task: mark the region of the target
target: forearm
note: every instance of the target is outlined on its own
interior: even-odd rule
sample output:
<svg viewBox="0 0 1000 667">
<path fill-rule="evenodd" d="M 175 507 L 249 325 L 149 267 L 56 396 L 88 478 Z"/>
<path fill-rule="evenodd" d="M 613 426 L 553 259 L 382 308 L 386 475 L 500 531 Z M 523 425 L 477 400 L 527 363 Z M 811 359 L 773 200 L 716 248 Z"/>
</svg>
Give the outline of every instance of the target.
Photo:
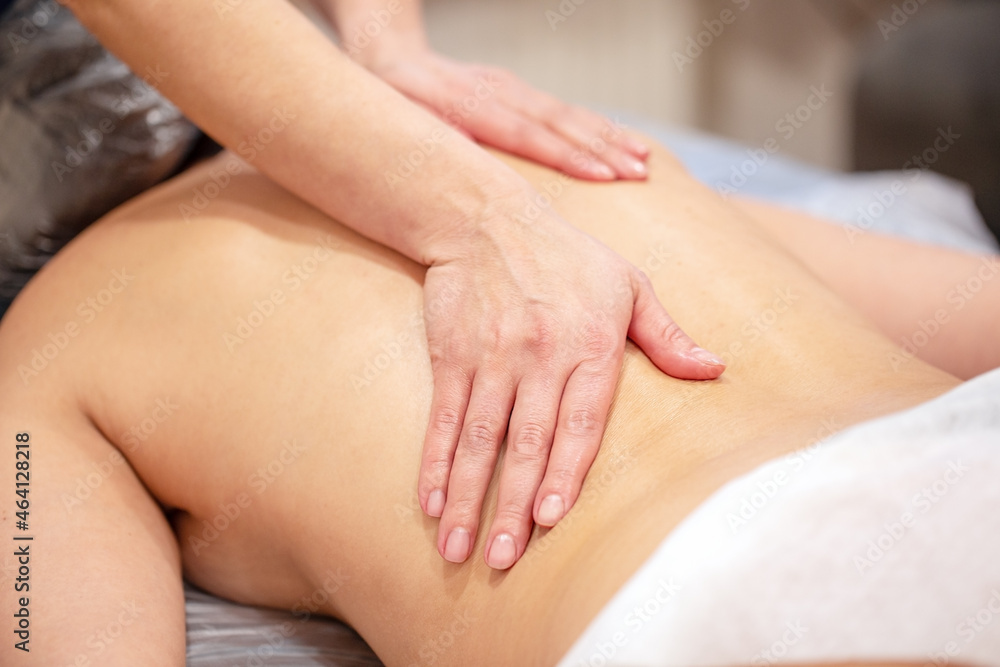
<svg viewBox="0 0 1000 667">
<path fill-rule="evenodd" d="M 242 154 L 253 166 L 335 219 L 425 265 L 453 248 L 469 230 L 469 221 L 488 219 L 491 203 L 525 186 L 520 178 L 482 150 L 351 61 L 297 10 L 285 2 L 246 2 L 221 15 L 212 4 L 198 0 L 104 0 L 70 5 L 83 24 L 136 72 L 161 71 L 159 87 L 186 115 L 223 145 Z"/>
<path fill-rule="evenodd" d="M 659 302 L 648 278 L 626 260 L 547 210 L 530 208 L 538 195 L 521 176 L 395 90 L 448 118 L 458 104 L 465 132 L 487 143 L 589 179 L 644 178 L 647 170 L 638 157 L 649 151 L 596 114 L 566 106 L 499 70 L 455 64 L 411 43 L 375 69 L 394 89 L 343 54 L 299 12 L 281 0 L 88 0 L 71 0 L 85 25 L 137 72 L 160 66 L 169 74 L 159 87 L 194 121 L 230 149 L 260 139 L 247 159 L 272 179 L 347 226 L 429 267 L 423 281 L 424 302 L 435 306 L 424 321 L 434 386 L 418 485 L 420 507 L 430 516 L 439 517 L 437 549 L 450 562 L 466 561 L 475 543 L 484 501 L 504 435 L 523 456 L 503 468 L 497 493 L 500 509 L 492 525 L 486 557 L 491 568 L 508 569 L 524 552 L 533 522 L 552 527 L 572 507 L 599 446 L 629 335 L 662 371 L 687 380 L 719 377 L 724 364 L 685 335 Z M 387 28 L 418 35 L 419 6 L 411 1 L 394 16 L 390 1 L 381 44 L 406 45 L 384 32 Z M 371 4 L 329 4 L 340 29 L 364 18 Z M 520 214 L 533 224 L 512 223 Z"/>
</svg>

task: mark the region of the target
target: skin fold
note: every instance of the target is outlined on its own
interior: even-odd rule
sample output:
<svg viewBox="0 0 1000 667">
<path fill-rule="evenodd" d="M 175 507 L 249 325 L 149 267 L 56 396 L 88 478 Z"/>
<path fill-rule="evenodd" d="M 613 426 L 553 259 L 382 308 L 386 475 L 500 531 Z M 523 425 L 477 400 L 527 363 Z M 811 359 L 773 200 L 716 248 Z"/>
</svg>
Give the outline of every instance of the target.
<svg viewBox="0 0 1000 667">
<path fill-rule="evenodd" d="M 653 148 L 648 183 L 586 184 L 514 158 L 498 156 L 541 191 L 549 192 L 553 209 L 642 269 L 679 324 L 706 344 L 727 354 L 728 370 L 718 381 L 692 382 L 668 377 L 629 342 L 600 450 L 573 509 L 553 530 L 536 527 L 520 562 L 503 572 L 484 563 L 490 530 L 480 530 L 465 564 L 445 563 L 436 552 L 438 521 L 422 514 L 416 482 L 433 390 L 422 316 L 446 307 L 422 301 L 425 268 L 351 231 L 254 172 L 242 172 L 199 216 L 186 222 L 177 209 L 229 156 L 198 166 L 117 210 L 69 245 L 25 289 L 0 326 L 0 434 L 31 433 L 33 562 L 31 663 L 7 643 L 0 647 L 2 664 L 70 664 L 81 655 L 105 665 L 182 665 L 185 645 L 181 574 L 214 594 L 242 602 L 332 615 L 354 626 L 388 665 L 548 665 L 556 662 L 605 603 L 681 519 L 727 480 L 849 425 L 921 403 L 958 385 L 956 377 L 915 358 L 895 368 L 888 362 L 899 348 L 744 213 L 693 181 L 664 149 Z M 101 654 L 87 641 L 133 601 L 142 611 Z M 41 369 L 33 371 L 32 358 L 54 339 L 66 344 Z M 482 509 L 482 526 L 490 526 L 497 506 L 495 474 Z M 501 470 L 517 457 L 540 457 L 538 448 L 510 447 L 500 457 Z M 906 244 L 897 244 L 883 259 L 906 266 Z M 80 493 L 81 479 L 110 467 L 99 483 Z M 5 534 L 14 533 L 12 512 L 4 505 L 0 519 Z M 0 466 L 0 488 L 13 488 L 13 469 Z M 571 344 L 574 330 L 554 332 L 555 346 Z M 329 601 L 309 609 L 308 598 L 322 589 Z M 0 606 L 13 608 L 11 587 L 4 584 Z M 964 255 L 970 271 L 982 260 Z"/>
</svg>

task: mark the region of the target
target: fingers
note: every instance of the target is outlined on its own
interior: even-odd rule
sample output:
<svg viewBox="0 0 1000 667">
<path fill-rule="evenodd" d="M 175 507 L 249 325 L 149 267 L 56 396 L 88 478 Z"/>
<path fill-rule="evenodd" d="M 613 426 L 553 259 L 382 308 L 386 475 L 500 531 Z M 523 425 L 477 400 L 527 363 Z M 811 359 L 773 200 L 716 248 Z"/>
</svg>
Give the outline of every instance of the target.
<svg viewBox="0 0 1000 667">
<path fill-rule="evenodd" d="M 567 104 L 520 81 L 515 81 L 505 92 L 502 101 L 525 116 L 545 126 L 552 132 L 571 144 L 582 148 L 576 155 L 599 160 L 610 167 L 619 179 L 645 179 L 649 173 L 644 161 L 650 153 L 649 148 L 639 140 L 601 115 L 588 110 Z"/>
<path fill-rule="evenodd" d="M 504 465 L 499 481 L 497 512 L 484 545 L 486 564 L 496 569 L 508 569 L 525 553 L 533 522 L 549 528 L 562 519 L 578 499 L 583 482 L 599 450 L 608 413 L 622 361 L 625 337 L 591 329 L 588 336 L 573 354 L 580 360 L 566 377 L 546 363 L 532 365 L 529 375 L 513 375 L 504 367 L 481 366 L 473 372 L 458 364 L 434 364 L 434 395 L 424 449 L 418 491 L 421 506 L 428 515 L 440 518 L 436 548 L 445 559 L 458 564 L 467 560 L 476 541 L 483 504 L 509 422 L 510 428 Z M 665 373 L 688 380 L 717 378 L 724 370 L 722 362 L 695 344 L 666 313 L 646 276 L 633 268 L 631 275 L 634 298 L 628 334 Z"/>
<path fill-rule="evenodd" d="M 624 341 L 616 354 L 582 362 L 568 379 L 559 408 L 557 426 L 544 477 L 535 499 L 533 514 L 536 524 L 549 527 L 554 526 L 576 502 L 584 479 L 598 452 L 621 364 Z"/>
<path fill-rule="evenodd" d="M 613 125 L 608 119 L 584 109 L 562 104 L 562 110 L 543 119 L 548 126 L 574 144 L 582 147 L 585 153 L 596 156 L 614 169 L 618 177 L 623 179 L 638 180 L 645 179 L 648 175 L 648 170 L 644 161 L 649 153 L 648 148 L 635 146 L 636 151 L 631 150 L 630 145 L 639 144 L 621 129 Z"/>
<path fill-rule="evenodd" d="M 486 542 L 485 560 L 490 567 L 503 570 L 512 566 L 525 551 L 531 532 L 534 500 L 544 474 L 556 424 L 557 414 L 564 378 L 557 378 L 553 372 L 524 381 L 519 385 L 510 423 L 505 454 L 498 492 L 497 512 Z"/>
<path fill-rule="evenodd" d="M 444 509 L 449 477 L 454 455 L 458 442 L 471 391 L 471 377 L 456 366 L 443 366 L 434 368 L 434 386 L 429 424 L 426 432 L 418 484 L 418 500 L 424 512 L 433 517 L 441 517 Z"/>
<path fill-rule="evenodd" d="M 558 169 L 574 177 L 590 180 L 643 179 L 649 174 L 643 160 L 649 153 L 648 148 L 598 114 L 566 104 L 515 79 L 505 81 L 500 95 L 486 102 L 463 122 L 464 127 L 479 140 L 512 153 Z"/>
<path fill-rule="evenodd" d="M 500 103 L 494 103 L 475 118 L 467 121 L 467 127 L 479 140 L 511 153 L 563 171 L 572 176 L 589 180 L 611 181 L 617 178 L 617 174 L 607 163 L 596 157 L 584 154 L 571 143 L 544 125 L 517 112 Z"/>
<path fill-rule="evenodd" d="M 628 335 L 662 371 L 676 378 L 696 380 L 717 378 L 726 369 L 721 359 L 701 348 L 674 322 L 658 299 L 648 278 L 640 272 L 636 272 L 636 298 Z"/>
<path fill-rule="evenodd" d="M 456 129 L 482 142 L 560 170 L 575 177 L 588 180 L 643 179 L 647 176 L 645 161 L 651 151 L 641 140 L 597 113 L 563 103 L 555 97 L 534 88 L 513 75 L 497 68 L 457 64 L 436 56 L 380 70 L 380 76 L 417 103 L 435 112 Z"/>
<path fill-rule="evenodd" d="M 484 370 L 475 379 L 451 468 L 438 535 L 438 551 L 446 560 L 456 563 L 464 562 L 471 552 L 476 537 L 483 501 L 496 464 L 499 451 L 511 413 L 514 393 L 513 381 L 503 374 Z"/>
<path fill-rule="evenodd" d="M 651 153 L 649 146 L 640 138 L 628 130 L 624 130 L 620 139 L 620 144 L 628 151 L 645 161 Z"/>
</svg>

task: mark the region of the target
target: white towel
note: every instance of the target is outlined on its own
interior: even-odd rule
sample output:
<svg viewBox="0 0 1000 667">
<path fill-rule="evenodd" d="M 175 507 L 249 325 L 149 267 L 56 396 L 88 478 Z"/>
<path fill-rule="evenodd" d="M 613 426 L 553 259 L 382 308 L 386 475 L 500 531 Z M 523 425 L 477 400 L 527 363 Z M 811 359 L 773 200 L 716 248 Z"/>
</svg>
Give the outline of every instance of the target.
<svg viewBox="0 0 1000 667">
<path fill-rule="evenodd" d="M 812 448 L 767 463 L 722 487 L 680 524 L 596 618 L 563 659 L 559 667 L 756 665 L 873 660 L 911 661 L 933 665 L 955 663 L 1000 666 L 1000 368 L 913 409 L 857 425 Z"/>
</svg>

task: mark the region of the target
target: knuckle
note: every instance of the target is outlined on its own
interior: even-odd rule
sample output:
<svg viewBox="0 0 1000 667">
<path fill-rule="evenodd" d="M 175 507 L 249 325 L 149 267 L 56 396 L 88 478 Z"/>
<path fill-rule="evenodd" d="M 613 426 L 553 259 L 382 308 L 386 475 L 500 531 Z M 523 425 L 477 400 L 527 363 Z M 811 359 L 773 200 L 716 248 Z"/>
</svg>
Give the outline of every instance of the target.
<svg viewBox="0 0 1000 667">
<path fill-rule="evenodd" d="M 474 517 L 478 516 L 481 505 L 480 497 L 475 489 L 466 489 L 456 494 L 455 499 L 449 499 L 450 504 L 450 508 L 448 509 L 449 519 L 457 525 L 464 526 L 471 529 L 475 527 Z"/>
<path fill-rule="evenodd" d="M 433 448 L 425 453 L 423 461 L 423 469 L 425 474 L 436 479 L 447 474 L 452 462 L 450 454 L 446 449 Z"/>
<path fill-rule="evenodd" d="M 571 435 L 584 436 L 588 436 L 600 433 L 603 426 L 601 416 L 598 410 L 593 406 L 580 406 L 572 409 L 567 416 L 564 423 L 564 427 Z"/>
<path fill-rule="evenodd" d="M 681 342 L 686 336 L 681 328 L 671 319 L 665 318 L 666 321 L 661 325 L 661 338 L 673 342 Z"/>
<path fill-rule="evenodd" d="M 632 272 L 633 279 L 640 284 L 640 287 L 652 289 L 653 287 L 652 281 L 646 273 L 635 268 Z"/>
<path fill-rule="evenodd" d="M 428 340 L 428 352 L 433 372 L 440 372 L 444 367 L 444 365 L 448 358 L 446 350 L 442 344 L 433 340 Z"/>
<path fill-rule="evenodd" d="M 546 322 L 537 322 L 530 327 L 525 339 L 525 345 L 531 351 L 537 354 L 545 356 L 550 356 L 556 350 L 559 340 L 559 336 L 557 328 Z"/>
<path fill-rule="evenodd" d="M 587 359 L 603 359 L 611 357 L 616 351 L 618 344 L 618 335 L 603 323 L 595 322 L 583 330 L 580 341 L 582 350 Z"/>
<path fill-rule="evenodd" d="M 546 476 L 545 483 L 547 490 L 547 494 L 558 490 L 566 494 L 575 487 L 577 481 L 575 473 L 573 469 L 559 466 L 547 471 Z"/>
<path fill-rule="evenodd" d="M 466 336 L 458 332 L 450 332 L 448 336 L 428 336 L 428 349 L 433 369 L 437 372 L 449 370 L 463 372 L 463 364 L 470 356 L 470 352 L 477 348 Z"/>
<path fill-rule="evenodd" d="M 451 459 L 443 454 L 434 454 L 425 457 L 421 470 L 420 478 L 418 484 L 418 492 L 425 496 L 435 489 L 437 489 L 447 484 L 448 479 L 451 466 Z"/>
<path fill-rule="evenodd" d="M 417 497 L 426 501 L 434 490 L 439 489 L 439 482 L 433 479 L 431 480 L 422 479 L 417 488 Z"/>
<path fill-rule="evenodd" d="M 437 409 L 432 418 L 432 429 L 435 433 L 447 435 L 454 433 L 455 430 L 461 426 L 462 421 L 461 416 L 457 410 L 445 407 Z"/>
<path fill-rule="evenodd" d="M 479 457 L 495 454 L 499 444 L 499 428 L 496 423 L 491 420 L 482 418 L 475 418 L 466 422 L 463 438 L 463 444 L 470 454 Z"/>
<path fill-rule="evenodd" d="M 531 517 L 531 507 L 525 502 L 520 501 L 516 502 L 509 502 L 498 508 L 494 520 L 494 526 L 502 527 L 516 533 L 517 528 L 526 522 Z"/>
<path fill-rule="evenodd" d="M 520 459 L 536 460 L 543 459 L 547 456 L 550 443 L 549 433 L 545 427 L 536 422 L 528 422 L 520 426 L 517 433 L 508 442 L 511 454 Z"/>
</svg>

